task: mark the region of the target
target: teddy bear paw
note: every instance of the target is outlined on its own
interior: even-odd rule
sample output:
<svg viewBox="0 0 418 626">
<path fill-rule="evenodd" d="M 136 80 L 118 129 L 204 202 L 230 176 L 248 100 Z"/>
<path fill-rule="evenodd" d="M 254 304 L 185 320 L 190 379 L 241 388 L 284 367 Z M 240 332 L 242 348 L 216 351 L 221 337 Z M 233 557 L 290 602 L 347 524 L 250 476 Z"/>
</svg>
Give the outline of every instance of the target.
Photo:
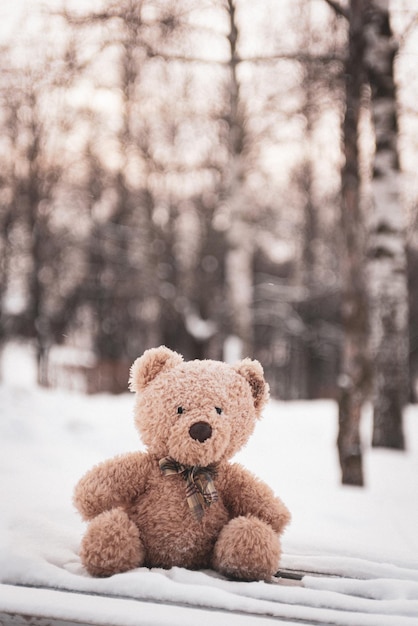
<svg viewBox="0 0 418 626">
<path fill-rule="evenodd" d="M 80 559 L 90 575 L 104 577 L 130 570 L 143 564 L 145 556 L 145 550 L 139 535 L 138 529 L 121 507 L 102 513 L 91 521 L 81 544 Z"/>
<path fill-rule="evenodd" d="M 214 548 L 213 561 L 213 567 L 223 575 L 236 579 L 249 581 L 260 580 L 268 580 L 277 571 L 281 553 L 280 542 L 278 536 L 270 526 L 258 518 L 249 516 L 250 517 L 238 517 L 231 520 L 221 531 Z"/>
</svg>

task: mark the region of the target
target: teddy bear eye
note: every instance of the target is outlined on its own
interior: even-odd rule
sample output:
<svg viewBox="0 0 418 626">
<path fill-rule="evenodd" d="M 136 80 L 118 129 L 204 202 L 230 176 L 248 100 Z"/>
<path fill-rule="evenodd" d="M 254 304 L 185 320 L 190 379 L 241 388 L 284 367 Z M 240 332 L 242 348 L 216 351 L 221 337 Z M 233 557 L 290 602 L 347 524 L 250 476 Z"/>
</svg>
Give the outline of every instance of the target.
<svg viewBox="0 0 418 626">
<path fill-rule="evenodd" d="M 222 408 L 218 407 L 215 407 L 216 412 L 220 415 L 221 413 L 222 415 Z"/>
<path fill-rule="evenodd" d="M 179 406 L 177 409 L 177 413 L 179 414 L 183 414 L 184 412 L 184 410 L 182 406 Z"/>
</svg>

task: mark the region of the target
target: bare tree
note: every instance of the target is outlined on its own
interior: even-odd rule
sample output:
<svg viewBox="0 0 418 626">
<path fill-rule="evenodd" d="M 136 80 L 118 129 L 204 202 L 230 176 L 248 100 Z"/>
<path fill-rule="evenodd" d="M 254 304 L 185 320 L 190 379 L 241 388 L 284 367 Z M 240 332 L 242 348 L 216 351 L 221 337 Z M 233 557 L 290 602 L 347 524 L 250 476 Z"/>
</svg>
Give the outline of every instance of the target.
<svg viewBox="0 0 418 626">
<path fill-rule="evenodd" d="M 351 2 L 348 10 L 340 3 L 326 0 L 337 13 L 350 21 L 349 46 L 353 39 L 353 19 L 357 24 L 357 33 L 353 48 L 358 50 L 357 58 L 353 57 L 354 65 L 347 69 L 347 75 L 357 93 L 355 101 L 350 104 L 347 90 L 347 111 L 356 117 L 348 125 L 357 129 L 362 85 L 371 84 L 370 104 L 376 144 L 371 185 L 373 208 L 368 224 L 369 230 L 368 252 L 369 260 L 367 281 L 364 274 L 364 234 L 357 226 L 362 223 L 360 218 L 354 231 L 343 224 L 342 232 L 347 232 L 346 251 L 350 251 L 352 274 L 348 276 L 351 286 L 348 292 L 358 292 L 350 306 L 350 296 L 342 310 L 346 331 L 343 353 L 343 372 L 351 370 L 356 376 L 343 376 L 342 381 L 352 389 L 342 389 L 340 405 L 340 423 L 339 446 L 341 462 L 345 438 L 352 441 L 358 484 L 362 483 L 361 470 L 359 428 L 360 410 L 369 382 L 367 359 L 363 348 L 369 335 L 374 369 L 374 415 L 373 444 L 403 449 L 402 410 L 407 398 L 408 364 L 408 306 L 406 264 L 405 221 L 400 204 L 399 183 L 399 159 L 397 149 L 397 136 L 398 130 L 394 63 L 397 47 L 390 25 L 389 4 L 386 0 L 360 0 Z M 358 147 L 347 150 L 347 117 L 346 112 L 345 137 L 346 164 L 342 188 L 346 208 L 350 200 L 359 207 L 360 200 L 359 189 Z M 348 172 L 347 164 L 351 160 L 354 169 L 351 175 L 354 185 L 347 195 Z M 368 306 L 365 291 L 366 283 L 370 296 L 370 332 L 367 331 Z M 355 407 L 353 419 L 345 418 L 351 411 L 346 408 L 350 403 Z M 357 145 L 358 137 L 353 135 L 352 146 Z"/>
<path fill-rule="evenodd" d="M 11 277 L 12 251 L 12 231 L 16 216 L 14 209 L 14 200 L 17 194 L 16 188 L 18 183 L 14 161 L 10 159 L 1 161 L 0 190 L 0 354 L 10 330 L 9 312 L 6 301 Z M 3 70 L 0 74 L 1 78 L 0 97 L 1 125 L 3 132 L 2 142 L 10 143 L 7 147 L 16 143 L 17 126 L 16 121 L 17 108 L 7 106 L 9 100 L 7 86 L 8 78 Z M 7 57 L 7 49 L 2 49 L 3 58 Z"/>
<path fill-rule="evenodd" d="M 154 164 L 151 137 L 156 111 L 150 121 L 143 111 L 143 91 L 145 87 L 142 75 L 151 53 L 149 41 L 157 42 L 149 35 L 150 28 L 158 28 L 162 24 L 157 20 L 152 24 L 143 19 L 144 3 L 127 0 L 123 3 L 107 2 L 102 11 L 79 14 L 64 13 L 66 21 L 83 38 L 94 33 L 98 54 L 85 61 L 76 53 L 75 63 L 93 83 L 96 89 L 101 89 L 119 99 L 119 110 L 112 128 L 92 110 L 90 116 L 98 124 L 89 124 L 90 138 L 84 156 L 85 166 L 84 199 L 91 213 L 88 241 L 88 261 L 89 271 L 80 287 L 80 301 L 88 303 L 93 315 L 92 346 L 97 361 L 91 377 L 91 388 L 95 390 L 107 389 L 114 392 L 125 390 L 130 363 L 143 350 L 161 341 L 161 301 L 158 295 L 158 264 L 155 259 L 158 228 L 153 219 L 155 200 L 150 180 Z M 110 142 L 114 147 L 115 162 L 110 166 L 107 162 L 105 145 Z M 98 74 L 97 69 L 107 61 L 110 65 L 109 75 Z"/>
<path fill-rule="evenodd" d="M 363 37 L 364 21 L 364 0 L 351 0 L 349 14 L 349 26 L 348 49 L 345 68 L 346 83 L 345 94 L 345 111 L 343 127 L 343 147 L 345 162 L 342 171 L 342 198 L 340 222 L 341 240 L 342 303 L 341 312 L 343 329 L 342 358 L 340 374 L 339 422 L 338 447 L 343 484 L 363 485 L 362 454 L 360 436 L 360 421 L 362 408 L 366 397 L 368 376 L 367 343 L 368 321 L 368 304 L 366 294 L 365 271 L 365 236 L 364 223 L 361 207 L 361 189 L 359 159 L 359 125 L 362 90 L 364 83 L 364 41 Z"/>
<path fill-rule="evenodd" d="M 394 71 L 397 49 L 391 26 L 388 0 L 369 0 L 365 6 L 365 62 L 371 89 L 371 103 L 372 121 L 375 134 L 375 151 L 371 185 L 373 205 L 370 223 L 369 262 L 371 301 L 371 343 L 374 367 L 374 408 L 373 445 L 402 449 L 405 445 L 402 423 L 402 412 L 408 398 L 408 295 L 406 263 L 406 220 L 400 197 L 400 166 L 397 146 L 398 132 L 397 98 Z"/>
<path fill-rule="evenodd" d="M 254 247 L 254 242 L 245 220 L 246 206 L 246 199 L 244 191 L 246 172 L 246 152 L 248 148 L 245 127 L 246 118 L 245 105 L 241 93 L 241 87 L 238 72 L 240 60 L 238 51 L 239 41 L 239 28 L 235 0 L 226 0 L 225 7 L 228 18 L 228 36 L 229 49 L 227 90 L 229 95 L 226 115 L 228 160 L 223 171 L 221 199 L 228 207 L 230 224 L 227 234 L 227 248 L 225 262 L 225 283 L 228 306 L 228 322 L 229 333 L 236 338 L 238 353 L 233 356 L 235 359 L 253 354 L 253 321 L 252 317 L 253 301 L 253 277 L 252 272 Z"/>
<path fill-rule="evenodd" d="M 9 185 L 13 186 L 13 180 L 6 181 L 6 175 L 10 173 L 6 171 L 0 179 L 0 278 L 0 356 L 7 337 L 10 333 L 10 318 L 6 300 L 8 295 L 8 290 L 10 281 L 12 254 L 12 242 L 11 244 L 14 217 L 12 200 L 15 194 Z"/>
<path fill-rule="evenodd" d="M 25 67 L 16 67 L 2 86 L 4 90 L 3 107 L 5 114 L 4 136 L 8 142 L 8 149 L 12 164 L 6 184 L 13 216 L 5 221 L 6 230 L 14 229 L 20 244 L 17 252 L 25 262 L 20 271 L 20 282 L 25 284 L 25 302 L 22 310 L 14 315 L 13 327 L 15 332 L 34 339 L 38 365 L 38 377 L 41 384 L 46 384 L 46 364 L 49 347 L 54 341 L 55 328 L 63 311 L 60 305 L 60 288 L 66 280 L 60 274 L 63 251 L 63 240 L 59 241 L 60 228 L 53 225 L 53 204 L 62 164 L 55 161 L 52 155 L 51 144 L 55 142 L 54 134 L 58 133 L 57 120 L 46 120 L 44 107 L 48 95 L 52 100 L 54 87 L 44 71 L 27 63 Z M 57 277 L 56 290 L 51 290 L 51 285 Z M 11 275 L 10 259 L 5 271 Z"/>
</svg>

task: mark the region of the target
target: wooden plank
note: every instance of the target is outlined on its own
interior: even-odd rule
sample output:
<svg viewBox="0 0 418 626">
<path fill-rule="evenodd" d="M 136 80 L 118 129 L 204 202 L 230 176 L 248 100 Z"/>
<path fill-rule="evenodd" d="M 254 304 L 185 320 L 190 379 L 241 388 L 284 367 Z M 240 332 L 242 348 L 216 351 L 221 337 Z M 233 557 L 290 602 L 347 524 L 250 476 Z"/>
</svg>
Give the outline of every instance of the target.
<svg viewBox="0 0 418 626">
<path fill-rule="evenodd" d="M 9 614 L 0 612 L 0 626 L 80 626 L 80 624 L 84 624 L 84 626 L 90 626 L 85 622 L 80 622 L 70 621 L 45 617 L 36 617 L 17 613 Z"/>
</svg>

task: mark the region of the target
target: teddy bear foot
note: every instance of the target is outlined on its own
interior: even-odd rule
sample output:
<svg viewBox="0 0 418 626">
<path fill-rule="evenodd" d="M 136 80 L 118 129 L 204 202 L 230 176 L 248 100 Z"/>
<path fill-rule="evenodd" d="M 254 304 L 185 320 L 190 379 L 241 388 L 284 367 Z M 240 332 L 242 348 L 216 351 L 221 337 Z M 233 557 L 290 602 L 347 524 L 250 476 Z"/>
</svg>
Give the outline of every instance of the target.
<svg viewBox="0 0 418 626">
<path fill-rule="evenodd" d="M 220 533 L 214 548 L 213 561 L 213 567 L 223 575 L 236 579 L 248 581 L 261 580 L 268 580 L 277 570 L 281 552 L 279 538 L 271 527 L 258 518 L 241 516 L 233 519 L 224 527 Z"/>
<path fill-rule="evenodd" d="M 117 508 L 102 513 L 91 521 L 81 544 L 80 557 L 83 564 L 89 573 L 94 576 L 104 577 L 130 570 L 143 564 L 145 556 L 144 546 L 139 536 L 138 529 L 121 508 Z"/>
</svg>

